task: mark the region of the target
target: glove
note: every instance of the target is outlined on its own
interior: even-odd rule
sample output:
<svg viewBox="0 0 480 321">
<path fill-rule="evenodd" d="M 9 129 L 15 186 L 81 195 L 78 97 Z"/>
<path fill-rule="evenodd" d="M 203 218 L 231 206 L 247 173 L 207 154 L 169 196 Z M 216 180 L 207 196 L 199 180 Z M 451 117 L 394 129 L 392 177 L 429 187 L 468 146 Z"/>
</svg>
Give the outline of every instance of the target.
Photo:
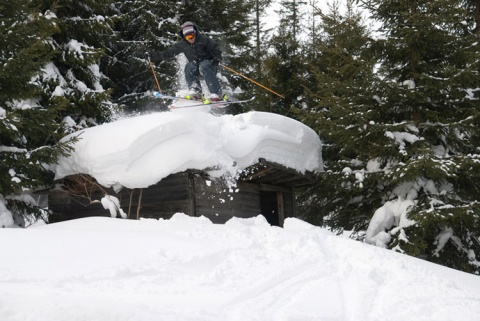
<svg viewBox="0 0 480 321">
<path fill-rule="evenodd" d="M 145 52 L 145 56 L 147 60 L 149 59 L 153 62 L 157 62 L 159 63 L 164 60 L 163 54 L 160 52 L 149 51 L 151 52 Z"/>
<path fill-rule="evenodd" d="M 219 65 L 220 61 L 221 60 L 217 57 L 215 57 L 214 59 L 213 57 L 212 63 L 214 67 L 217 67 Z"/>
</svg>

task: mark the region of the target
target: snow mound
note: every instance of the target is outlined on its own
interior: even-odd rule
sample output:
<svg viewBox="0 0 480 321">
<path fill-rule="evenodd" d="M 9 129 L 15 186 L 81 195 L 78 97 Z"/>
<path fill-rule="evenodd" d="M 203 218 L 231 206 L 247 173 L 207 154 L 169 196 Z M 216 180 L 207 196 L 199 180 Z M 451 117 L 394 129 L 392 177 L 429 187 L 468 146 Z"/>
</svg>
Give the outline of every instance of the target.
<svg viewBox="0 0 480 321">
<path fill-rule="evenodd" d="M 119 184 L 129 188 L 143 188 L 155 184 L 168 175 L 190 169 L 205 169 L 212 168 L 221 169 L 217 175 L 229 174 L 234 176 L 236 172 L 256 163 L 262 158 L 302 172 L 324 170 L 321 155 L 321 142 L 318 136 L 312 129 L 293 119 L 276 114 L 261 112 L 251 112 L 238 115 L 215 116 L 209 113 L 190 111 L 188 112 L 170 112 L 156 113 L 123 119 L 84 130 L 65 137 L 77 136 L 81 139 L 75 144 L 73 154 L 66 158 L 61 158 L 55 170 L 57 180 L 69 175 L 82 173 L 91 175 L 101 184 L 108 187 Z"/>
<path fill-rule="evenodd" d="M 114 321 L 197 321 L 310 320 L 355 321 L 359 320 L 420 321 L 477 321 L 480 314 L 480 281 L 478 277 L 387 250 L 339 237 L 297 219 L 286 219 L 286 229 L 268 225 L 262 216 L 245 219 L 235 218 L 223 225 L 213 224 L 205 217 L 191 217 L 179 213 L 169 220 L 142 219 L 138 221 L 95 217 L 23 229 L 2 229 L 0 243 L 8 245 L 3 247 L 0 268 L 0 321 L 70 321 L 91 320 Z"/>
</svg>

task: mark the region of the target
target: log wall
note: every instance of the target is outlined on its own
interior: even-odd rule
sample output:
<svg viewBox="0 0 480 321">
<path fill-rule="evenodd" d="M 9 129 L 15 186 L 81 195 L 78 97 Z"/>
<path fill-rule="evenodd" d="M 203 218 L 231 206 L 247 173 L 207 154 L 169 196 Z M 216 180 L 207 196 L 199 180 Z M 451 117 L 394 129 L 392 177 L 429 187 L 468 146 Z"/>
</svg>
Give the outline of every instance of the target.
<svg viewBox="0 0 480 321">
<path fill-rule="evenodd" d="M 282 226 L 284 218 L 295 215 L 292 189 L 283 187 L 245 182 L 237 182 L 237 186 L 229 187 L 221 180 L 211 180 L 197 173 L 187 171 L 170 175 L 157 184 L 147 188 L 134 190 L 124 189 L 117 194 L 112 190 L 108 190 L 108 193 L 119 198 L 122 209 L 130 219 L 136 219 L 138 210 L 140 205 L 139 217 L 148 218 L 167 219 L 176 213 L 183 213 L 193 216 L 205 216 L 215 223 L 224 223 L 233 217 L 249 218 L 262 214 L 266 217 L 270 224 Z M 99 201 L 104 195 L 99 191 L 95 191 L 92 195 L 97 202 L 91 203 L 85 198 L 74 197 L 63 191 L 54 190 L 49 192 L 49 209 L 61 214 L 64 220 L 74 219 L 92 216 L 111 216 Z"/>
</svg>

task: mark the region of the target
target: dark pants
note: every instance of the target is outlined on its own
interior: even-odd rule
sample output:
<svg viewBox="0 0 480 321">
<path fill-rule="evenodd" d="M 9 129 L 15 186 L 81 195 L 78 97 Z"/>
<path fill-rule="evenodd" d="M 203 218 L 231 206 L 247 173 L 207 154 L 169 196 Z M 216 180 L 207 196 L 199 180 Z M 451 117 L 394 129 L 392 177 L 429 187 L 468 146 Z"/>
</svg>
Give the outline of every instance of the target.
<svg viewBox="0 0 480 321">
<path fill-rule="evenodd" d="M 190 89 L 197 88 L 201 93 L 200 76 L 204 79 L 209 90 L 211 94 L 217 94 L 220 98 L 221 94 L 221 87 L 219 81 L 216 76 L 217 71 L 217 67 L 213 65 L 212 60 L 205 60 L 198 63 L 188 62 L 185 66 L 185 76 L 187 84 Z"/>
</svg>

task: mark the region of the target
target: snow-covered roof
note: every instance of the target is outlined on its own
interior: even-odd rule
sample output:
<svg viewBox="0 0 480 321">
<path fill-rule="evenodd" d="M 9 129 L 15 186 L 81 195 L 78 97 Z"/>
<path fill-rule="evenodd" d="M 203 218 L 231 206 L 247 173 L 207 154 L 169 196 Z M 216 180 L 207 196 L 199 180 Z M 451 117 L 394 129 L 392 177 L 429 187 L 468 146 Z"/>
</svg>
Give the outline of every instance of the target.
<svg viewBox="0 0 480 321">
<path fill-rule="evenodd" d="M 126 118 L 94 127 L 71 134 L 80 138 L 74 146 L 74 151 L 69 157 L 60 159 L 55 171 L 57 179 L 76 174 L 89 174 L 106 187 L 119 185 L 131 188 L 143 188 L 154 184 L 171 174 L 191 169 L 205 170 L 214 168 L 215 172 L 209 174 L 218 176 L 228 174 L 234 176 L 237 172 L 257 163 L 260 158 L 294 169 L 302 173 L 309 171 L 323 171 L 320 138 L 312 129 L 297 121 L 277 114 L 262 112 L 251 112 L 238 115 L 226 115 L 218 116 L 202 111 L 185 111 L 161 112 Z"/>
</svg>

